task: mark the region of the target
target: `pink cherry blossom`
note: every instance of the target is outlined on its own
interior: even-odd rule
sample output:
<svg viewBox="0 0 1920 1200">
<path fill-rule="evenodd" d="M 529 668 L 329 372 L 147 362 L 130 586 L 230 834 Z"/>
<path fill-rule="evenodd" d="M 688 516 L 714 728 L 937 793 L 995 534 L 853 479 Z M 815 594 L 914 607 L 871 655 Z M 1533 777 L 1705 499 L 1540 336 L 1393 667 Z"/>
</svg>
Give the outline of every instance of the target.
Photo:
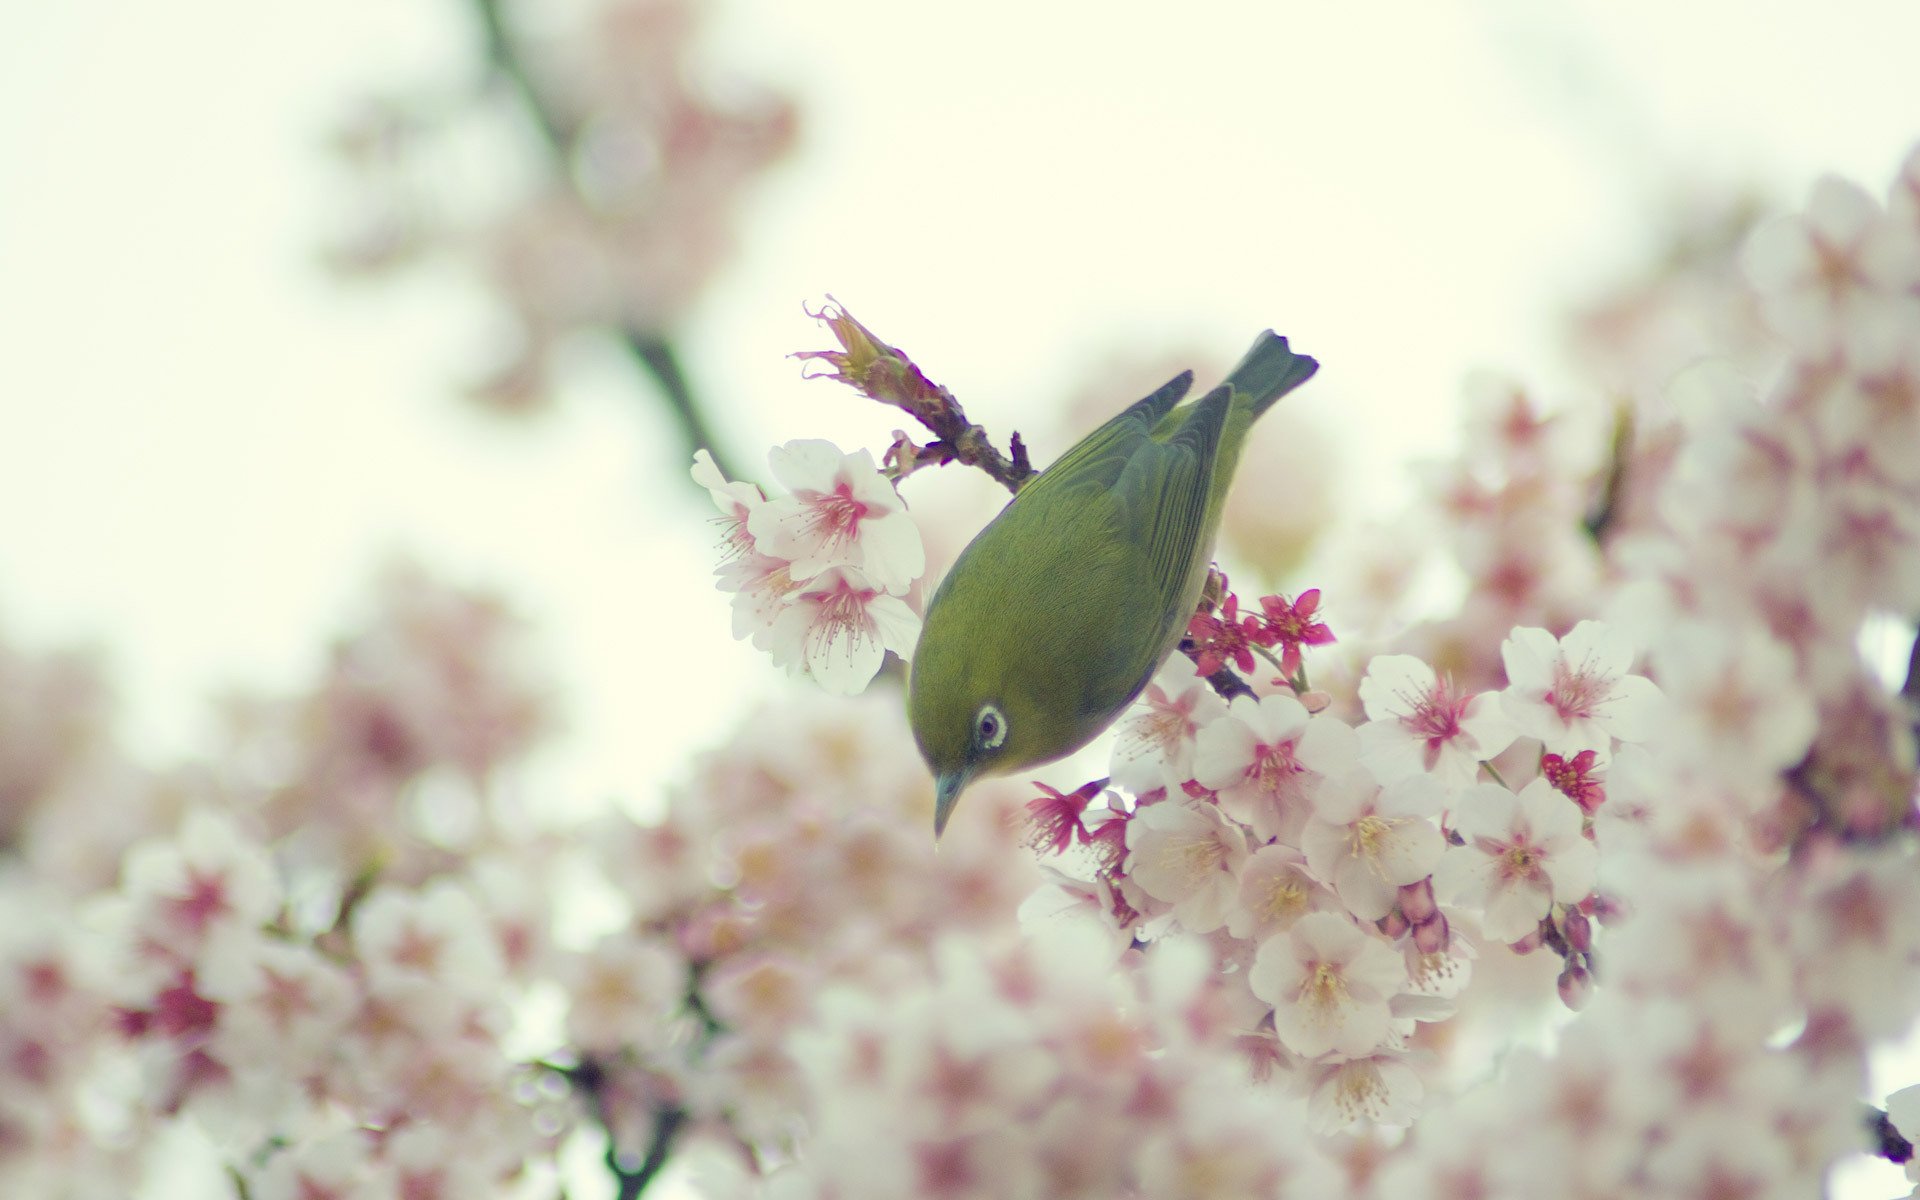
<svg viewBox="0 0 1920 1200">
<path fill-rule="evenodd" d="M 1309 1123 L 1316 1133 L 1331 1134 L 1363 1122 L 1375 1125 L 1404 1126 L 1412 1123 L 1420 1108 L 1425 1090 L 1419 1076 L 1401 1053 L 1381 1052 L 1370 1055 L 1346 1058 L 1331 1056 L 1315 1063 L 1309 1070 Z"/>
<path fill-rule="evenodd" d="M 1299 850 L 1273 843 L 1256 850 L 1241 868 L 1237 901 L 1228 914 L 1228 930 L 1234 937 L 1257 942 L 1287 929 L 1308 913 L 1319 911 L 1339 911 L 1339 903 L 1333 894 L 1308 872 L 1306 860 Z"/>
<path fill-rule="evenodd" d="M 1313 913 L 1299 919 L 1288 932 L 1262 942 L 1248 977 L 1254 993 L 1274 1007 L 1275 1029 L 1286 1048 L 1309 1058 L 1335 1051 L 1348 1056 L 1364 1056 L 1375 1050 L 1389 1033 L 1391 999 L 1407 978 L 1400 957 L 1385 942 L 1360 930 L 1350 919 L 1333 913 Z"/>
<path fill-rule="evenodd" d="M 774 661 L 796 675 L 806 674 L 831 694 L 851 694 L 862 690 L 880 670 L 886 650 L 904 657 L 910 656 L 919 634 L 920 620 L 904 602 L 868 583 L 863 576 L 848 568 L 829 568 L 796 588 L 768 635 Z"/>
<path fill-rule="evenodd" d="M 1163 787 L 1173 791 L 1194 777 L 1195 742 L 1200 729 L 1226 711 L 1226 706 L 1184 654 L 1172 654 L 1149 683 L 1133 710 L 1117 724 L 1110 765 L 1110 776 L 1115 785 L 1137 794 Z"/>
<path fill-rule="evenodd" d="M 926 569 L 920 534 L 893 485 L 879 473 L 869 452 L 863 449 L 847 454 L 823 439 L 802 439 L 778 447 L 768 456 L 775 476 L 791 493 L 771 500 L 748 515 L 748 528 L 761 552 L 790 561 L 795 579 L 809 579 L 833 567 L 853 568 L 883 591 L 900 594 Z"/>
<path fill-rule="evenodd" d="M 1308 787 L 1318 776 L 1353 765 L 1359 752 L 1353 730 L 1330 715 L 1310 719 L 1306 708 L 1291 694 L 1273 694 L 1258 700 L 1238 696 L 1227 712 L 1202 728 L 1197 736 L 1194 764 L 1195 777 L 1200 784 L 1218 793 L 1220 806 L 1235 819 L 1251 826 L 1262 839 L 1296 837 L 1305 820 Z"/>
<path fill-rule="evenodd" d="M 1480 762 L 1495 758 L 1512 742 L 1516 732 L 1494 693 L 1470 694 L 1458 689 L 1419 659 L 1408 655 L 1385 655 L 1372 658 L 1358 690 L 1370 721 L 1357 730 L 1363 761 L 1384 781 L 1424 770 L 1449 787 L 1464 787 L 1477 777 Z"/>
<path fill-rule="evenodd" d="M 702 449 L 695 453 L 691 475 L 695 482 L 708 491 L 721 515 L 715 520 L 721 531 L 720 547 L 723 563 L 753 550 L 755 546 L 753 535 L 748 531 L 748 522 L 752 513 L 767 502 L 761 488 L 750 483 L 725 480 L 709 451 Z"/>
<path fill-rule="evenodd" d="M 1874 301 L 1875 286 L 1868 264 L 1872 231 L 1881 214 L 1880 205 L 1863 189 L 1838 177 L 1825 176 L 1815 183 L 1804 215 L 1777 218 L 1757 229 L 1747 245 L 1743 260 L 1774 330 L 1792 340 L 1797 349 L 1814 356 L 1844 341 L 1864 309 Z"/>
<path fill-rule="evenodd" d="M 1661 695 L 1649 679 L 1628 673 L 1635 653 L 1625 637 L 1597 621 L 1582 621 L 1562 640 L 1539 628 L 1516 628 L 1500 649 L 1510 685 L 1501 695 L 1506 711 L 1521 735 L 1539 739 L 1547 751 L 1568 756 L 1588 748 L 1606 754 L 1614 740 L 1642 741 L 1653 731 Z"/>
<path fill-rule="evenodd" d="M 1221 927 L 1238 892 L 1237 874 L 1248 853 L 1244 834 L 1210 805 L 1172 800 L 1139 808 L 1127 825 L 1127 878 L 1155 900 L 1170 906 L 1173 918 L 1191 933 L 1205 933 Z"/>
<path fill-rule="evenodd" d="M 1555 903 L 1568 904 L 1581 900 L 1593 889 L 1598 855 L 1592 842 L 1582 835 L 1582 810 L 1543 779 L 1534 779 L 1517 795 L 1495 784 L 1477 784 L 1459 797 L 1450 814 L 1451 823 L 1466 844 L 1449 848 L 1434 873 L 1436 889 L 1484 912 L 1483 928 L 1490 939 L 1509 943 L 1529 934 Z"/>
<path fill-rule="evenodd" d="M 1426 775 L 1413 775 L 1382 787 L 1369 771 L 1355 769 L 1325 779 L 1313 795 L 1312 812 L 1300 839 L 1313 875 L 1331 882 L 1341 900 L 1355 916 L 1376 921 L 1392 910 L 1400 887 L 1427 878 L 1445 850 L 1445 841 L 1431 818 L 1437 816 L 1446 796 L 1441 786 Z"/>
</svg>

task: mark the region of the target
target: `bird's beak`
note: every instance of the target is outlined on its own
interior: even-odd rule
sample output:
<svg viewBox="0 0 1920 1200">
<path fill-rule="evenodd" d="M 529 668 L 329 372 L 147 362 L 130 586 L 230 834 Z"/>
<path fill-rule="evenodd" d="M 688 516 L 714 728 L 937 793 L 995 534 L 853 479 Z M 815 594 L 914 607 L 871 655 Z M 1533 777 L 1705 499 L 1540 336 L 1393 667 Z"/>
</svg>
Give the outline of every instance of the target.
<svg viewBox="0 0 1920 1200">
<path fill-rule="evenodd" d="M 965 772 L 953 772 L 936 776 L 936 807 L 934 817 L 934 829 L 936 841 L 941 837 L 959 797 L 969 781 L 969 775 Z"/>
</svg>

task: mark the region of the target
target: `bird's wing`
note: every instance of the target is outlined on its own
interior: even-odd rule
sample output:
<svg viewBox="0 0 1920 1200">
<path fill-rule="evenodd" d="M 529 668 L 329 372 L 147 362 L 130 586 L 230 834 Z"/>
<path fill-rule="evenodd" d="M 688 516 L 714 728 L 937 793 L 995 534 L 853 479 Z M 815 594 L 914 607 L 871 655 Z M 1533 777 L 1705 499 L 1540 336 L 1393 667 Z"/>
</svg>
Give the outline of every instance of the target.
<svg viewBox="0 0 1920 1200">
<path fill-rule="evenodd" d="M 1223 385 L 1184 411 L 1178 430 L 1163 439 L 1151 438 L 1138 447 L 1113 488 L 1127 527 L 1127 536 L 1139 553 L 1143 572 L 1137 586 L 1146 594 L 1152 611 L 1162 615 L 1164 632 L 1191 615 L 1180 611 L 1207 534 L 1207 505 L 1221 438 L 1230 410 L 1233 390 Z"/>
<path fill-rule="evenodd" d="M 1091 486 L 1103 490 L 1112 489 L 1141 445 L 1149 441 L 1155 427 L 1187 393 L 1193 382 L 1193 372 L 1187 370 L 1113 417 L 1074 446 L 1021 490 L 1021 498 L 1036 490 L 1050 490 L 1063 486 Z"/>
</svg>

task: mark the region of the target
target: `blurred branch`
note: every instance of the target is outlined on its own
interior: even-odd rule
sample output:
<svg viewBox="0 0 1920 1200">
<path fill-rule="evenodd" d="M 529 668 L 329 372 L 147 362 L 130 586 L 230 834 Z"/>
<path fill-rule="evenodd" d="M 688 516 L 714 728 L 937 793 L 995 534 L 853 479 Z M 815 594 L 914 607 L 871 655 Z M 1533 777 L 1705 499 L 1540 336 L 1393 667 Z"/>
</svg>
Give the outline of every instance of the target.
<svg viewBox="0 0 1920 1200">
<path fill-rule="evenodd" d="M 556 174 L 566 179 L 571 173 L 570 159 L 578 129 L 547 97 L 517 46 L 501 0 L 473 0 L 475 14 L 482 28 L 487 62 L 497 77 L 512 88 L 549 149 Z M 659 331 L 626 326 L 619 330 L 620 338 L 638 366 L 650 376 L 680 432 L 688 461 L 701 448 L 709 452 L 725 477 L 741 478 L 732 461 L 718 444 L 670 341 Z"/>
<path fill-rule="evenodd" d="M 1602 543 L 1618 511 L 1627 474 L 1628 461 L 1632 448 L 1634 422 L 1631 408 L 1624 405 L 1617 411 L 1610 439 L 1608 460 L 1597 501 L 1583 524 L 1594 543 Z"/>
</svg>

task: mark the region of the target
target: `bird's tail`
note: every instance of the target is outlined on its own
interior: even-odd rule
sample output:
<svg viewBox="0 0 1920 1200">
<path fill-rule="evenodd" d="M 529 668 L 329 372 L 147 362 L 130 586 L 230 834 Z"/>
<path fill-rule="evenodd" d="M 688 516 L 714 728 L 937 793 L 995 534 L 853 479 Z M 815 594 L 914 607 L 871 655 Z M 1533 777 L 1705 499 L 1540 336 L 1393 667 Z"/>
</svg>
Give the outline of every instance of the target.
<svg viewBox="0 0 1920 1200">
<path fill-rule="evenodd" d="M 1287 394 L 1307 381 L 1317 371 L 1319 364 L 1314 358 L 1291 351 L 1287 339 L 1268 330 L 1261 333 L 1251 348 L 1224 381 L 1250 400 L 1251 414 L 1256 418 Z"/>
</svg>

